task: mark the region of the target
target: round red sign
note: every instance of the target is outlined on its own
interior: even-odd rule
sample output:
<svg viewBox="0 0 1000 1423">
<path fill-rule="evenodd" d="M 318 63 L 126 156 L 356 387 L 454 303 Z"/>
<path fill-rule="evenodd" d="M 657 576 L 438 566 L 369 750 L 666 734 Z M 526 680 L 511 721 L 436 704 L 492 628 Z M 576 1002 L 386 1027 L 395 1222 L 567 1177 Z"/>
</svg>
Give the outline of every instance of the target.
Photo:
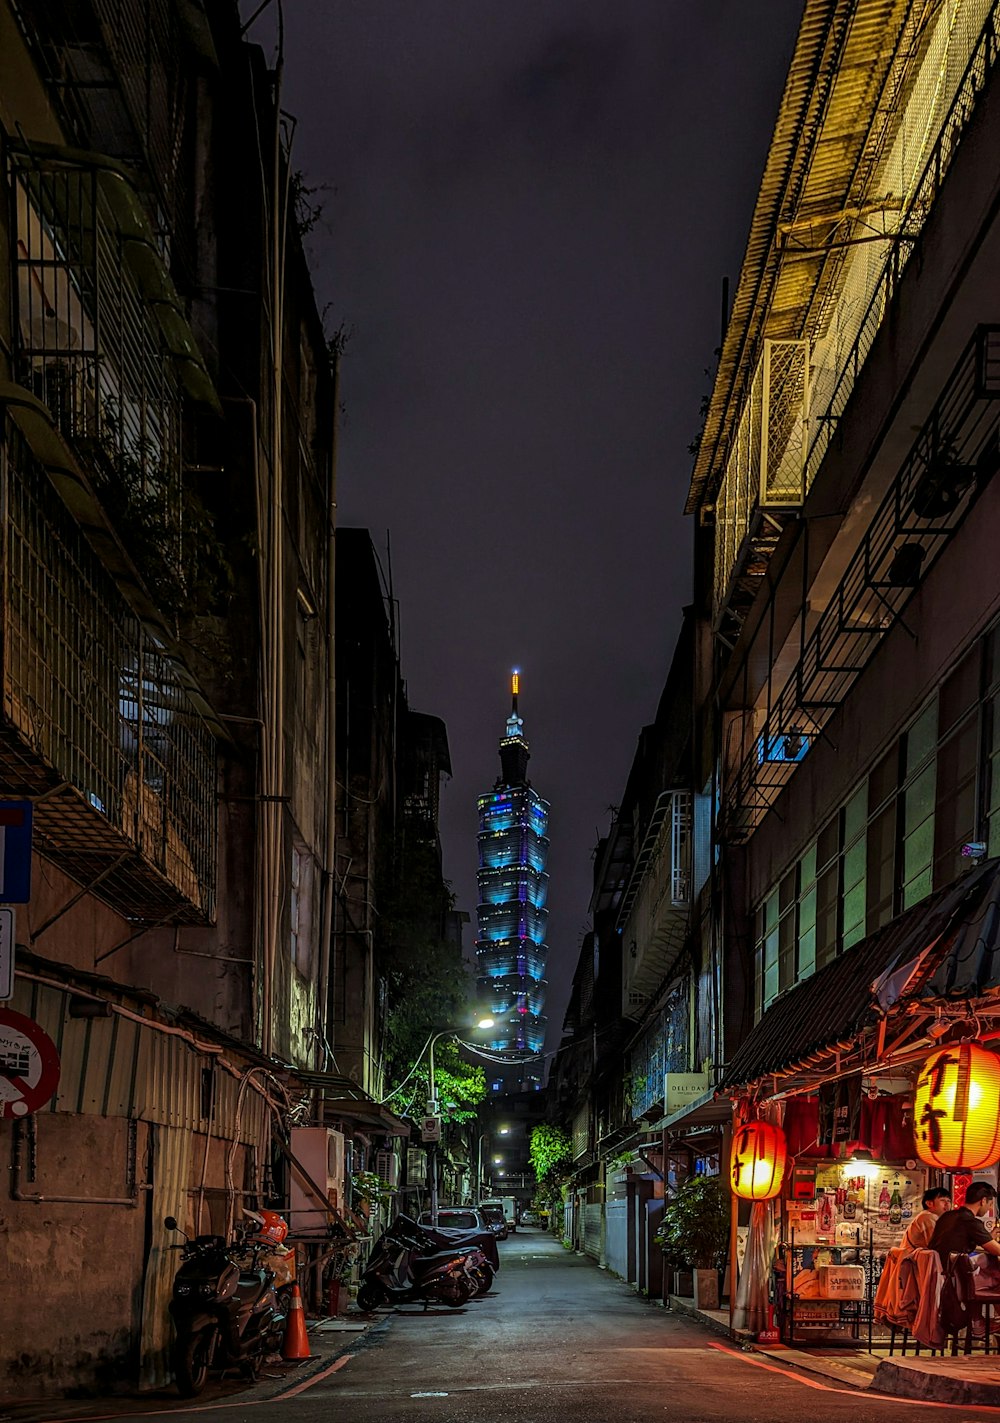
<svg viewBox="0 0 1000 1423">
<path fill-rule="evenodd" d="M 0 1005 L 0 1118 L 21 1118 L 47 1103 L 55 1093 L 60 1078 L 60 1057 L 53 1042 L 40 1026 L 30 1018 Z"/>
</svg>

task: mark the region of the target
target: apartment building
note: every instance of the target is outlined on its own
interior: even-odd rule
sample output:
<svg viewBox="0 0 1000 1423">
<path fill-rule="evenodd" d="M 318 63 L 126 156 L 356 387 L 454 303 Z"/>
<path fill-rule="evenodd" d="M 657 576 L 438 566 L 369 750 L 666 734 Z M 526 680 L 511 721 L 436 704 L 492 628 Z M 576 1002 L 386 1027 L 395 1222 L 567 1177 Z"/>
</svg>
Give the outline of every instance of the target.
<svg viewBox="0 0 1000 1423">
<path fill-rule="evenodd" d="M 332 371 L 289 199 L 289 138 L 265 58 L 244 37 L 235 4 L 161 0 L 131 7 L 100 0 L 72 6 L 0 3 L 0 477 L 3 510 L 0 809 L 33 818 L 30 889 L 17 904 L 12 1012 L 44 1032 L 59 1056 L 58 1089 L 29 1112 L 13 1069 L 0 1098 L 0 1148 L 12 1166 L 0 1213 L 14 1290 L 0 1306 L 3 1387 L 35 1393 L 116 1378 L 150 1387 L 169 1378 L 169 1288 L 176 1262 L 162 1219 L 172 1213 L 190 1230 L 229 1230 L 245 1204 L 283 1198 L 287 1127 L 316 1111 L 299 1071 L 325 1065 L 334 825 Z M 19 1044 L 8 1017 L 6 1047 Z"/>
</svg>

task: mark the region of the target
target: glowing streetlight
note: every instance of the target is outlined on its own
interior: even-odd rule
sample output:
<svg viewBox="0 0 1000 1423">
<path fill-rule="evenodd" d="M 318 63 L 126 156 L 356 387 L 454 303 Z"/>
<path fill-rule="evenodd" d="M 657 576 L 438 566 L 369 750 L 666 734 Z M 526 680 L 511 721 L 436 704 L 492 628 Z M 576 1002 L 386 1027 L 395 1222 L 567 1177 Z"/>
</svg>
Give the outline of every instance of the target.
<svg viewBox="0 0 1000 1423">
<path fill-rule="evenodd" d="M 436 1097 L 435 1082 L 434 1048 L 437 1041 L 443 1037 L 456 1037 L 468 1030 L 463 1027 L 442 1030 L 431 1036 L 428 1046 L 428 1116 L 434 1117 L 438 1116 L 438 1105 Z M 438 1194 L 436 1142 L 430 1142 L 430 1200 L 431 1224 L 436 1228 L 438 1221 Z M 488 1016 L 480 1019 L 476 1025 L 477 1029 L 485 1030 L 494 1026 L 494 1019 Z"/>
</svg>

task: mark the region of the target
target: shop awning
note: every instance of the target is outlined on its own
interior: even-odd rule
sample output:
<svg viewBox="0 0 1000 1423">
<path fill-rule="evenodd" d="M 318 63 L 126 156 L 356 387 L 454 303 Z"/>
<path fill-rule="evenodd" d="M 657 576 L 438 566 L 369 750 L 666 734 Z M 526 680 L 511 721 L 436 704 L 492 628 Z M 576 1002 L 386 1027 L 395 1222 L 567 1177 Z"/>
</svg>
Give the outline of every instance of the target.
<svg viewBox="0 0 1000 1423">
<path fill-rule="evenodd" d="M 1000 859 L 980 863 L 955 884 L 936 892 L 857 944 L 776 1001 L 738 1049 L 724 1075 L 723 1089 L 745 1086 L 767 1076 L 818 1065 L 832 1053 L 853 1051 L 860 1033 L 904 999 L 966 997 L 1000 985 Z"/>
</svg>

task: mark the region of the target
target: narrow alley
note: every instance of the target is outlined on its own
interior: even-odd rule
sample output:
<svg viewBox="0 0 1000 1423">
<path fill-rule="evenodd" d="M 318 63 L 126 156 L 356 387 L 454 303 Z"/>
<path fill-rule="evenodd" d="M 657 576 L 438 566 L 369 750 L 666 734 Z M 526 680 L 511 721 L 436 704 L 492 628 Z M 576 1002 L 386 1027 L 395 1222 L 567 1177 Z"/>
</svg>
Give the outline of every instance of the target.
<svg viewBox="0 0 1000 1423">
<path fill-rule="evenodd" d="M 915 1423 L 929 1414 L 965 1420 L 1000 1416 L 1000 1410 L 910 1402 L 851 1389 L 737 1347 L 698 1323 L 664 1313 L 586 1259 L 568 1252 L 543 1231 L 522 1230 L 501 1245 L 502 1267 L 491 1295 L 456 1311 L 412 1306 L 385 1315 L 331 1364 L 312 1363 L 288 1378 L 275 1396 L 266 1384 L 218 1402 L 167 1408 L 172 1417 L 197 1412 L 204 1423 L 232 1423 L 234 1408 L 256 1423 L 280 1417 L 288 1423 L 418 1423 L 544 1423 L 569 1418 L 574 1423 L 644 1423 L 662 1416 L 694 1423 L 718 1423 L 738 1417 L 746 1423 L 825 1423 L 849 1416 L 853 1423 Z"/>
</svg>

